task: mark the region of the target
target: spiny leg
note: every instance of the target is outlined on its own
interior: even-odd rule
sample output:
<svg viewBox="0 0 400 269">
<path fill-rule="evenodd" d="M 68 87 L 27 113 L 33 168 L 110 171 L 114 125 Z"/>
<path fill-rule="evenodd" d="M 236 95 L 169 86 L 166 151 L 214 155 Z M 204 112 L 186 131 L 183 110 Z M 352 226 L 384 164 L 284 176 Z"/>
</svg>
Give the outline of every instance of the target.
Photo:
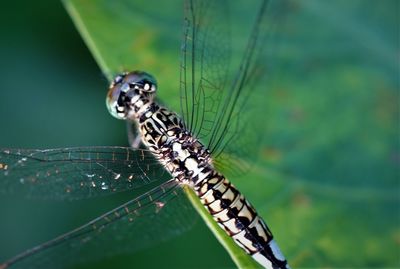
<svg viewBox="0 0 400 269">
<path fill-rule="evenodd" d="M 132 147 L 134 149 L 139 149 L 140 147 L 141 141 L 141 137 L 137 130 L 135 123 L 127 120 L 126 122 L 127 132 L 128 141 L 131 148 Z"/>
</svg>

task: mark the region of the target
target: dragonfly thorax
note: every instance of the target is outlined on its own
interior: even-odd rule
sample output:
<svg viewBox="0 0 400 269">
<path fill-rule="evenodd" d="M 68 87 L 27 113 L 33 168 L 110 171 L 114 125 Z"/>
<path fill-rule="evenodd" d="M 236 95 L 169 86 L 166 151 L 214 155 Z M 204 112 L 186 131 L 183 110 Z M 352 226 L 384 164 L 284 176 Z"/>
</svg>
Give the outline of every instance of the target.
<svg viewBox="0 0 400 269">
<path fill-rule="evenodd" d="M 193 185 L 205 179 L 208 174 L 213 170 L 210 154 L 206 147 L 187 130 L 178 115 L 164 107 L 160 106 L 156 103 L 152 102 L 147 110 L 141 115 L 137 121 L 139 130 L 144 144 L 156 157 L 171 174 L 174 178 L 183 183 L 187 183 Z"/>
<path fill-rule="evenodd" d="M 212 165 L 210 154 L 206 147 L 187 130 L 178 115 L 166 108 L 159 105 L 154 101 L 154 97 L 156 89 L 156 80 L 150 75 L 144 72 L 136 71 L 128 73 L 124 73 L 116 77 L 111 84 L 109 92 L 107 96 L 107 105 L 109 110 L 113 116 L 119 119 L 128 120 L 136 122 L 143 143 L 157 158 L 171 174 L 179 181 L 193 185 L 205 179 L 214 169 Z"/>
<path fill-rule="evenodd" d="M 130 119 L 139 118 L 149 107 L 153 102 L 157 85 L 155 78 L 147 73 L 140 71 L 132 71 L 134 72 L 124 73 L 117 75 L 111 84 L 107 96 L 106 102 L 108 109 L 113 116 L 119 119 Z"/>
</svg>

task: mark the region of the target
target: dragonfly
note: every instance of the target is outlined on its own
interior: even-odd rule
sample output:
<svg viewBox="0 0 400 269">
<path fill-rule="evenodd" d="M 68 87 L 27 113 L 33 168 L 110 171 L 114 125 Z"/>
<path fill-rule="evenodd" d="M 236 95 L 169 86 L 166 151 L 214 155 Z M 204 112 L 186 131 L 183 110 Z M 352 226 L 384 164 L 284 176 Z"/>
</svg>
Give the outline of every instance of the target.
<svg viewBox="0 0 400 269">
<path fill-rule="evenodd" d="M 229 32 L 225 26 L 228 22 L 224 11 L 227 5 L 226 1 L 205 1 L 187 0 L 185 4 L 185 15 L 180 68 L 181 116 L 156 102 L 157 80 L 151 75 L 142 71 L 123 72 L 115 77 L 110 86 L 106 99 L 107 107 L 112 116 L 127 122 L 129 147 L 91 147 L 48 149 L 2 149 L 0 153 L 0 177 L 3 191 L 22 191 L 31 196 L 45 196 L 55 199 L 80 199 L 130 190 L 139 190 L 153 185 L 153 188 L 112 210 L 73 230 L 24 252 L 4 262 L 0 268 L 29 267 L 39 265 L 49 251 L 66 248 L 82 255 L 88 249 L 93 251 L 100 243 L 127 233 L 143 247 L 147 242 L 157 241 L 159 233 L 154 231 L 159 227 L 174 223 L 174 219 L 183 220 L 177 216 L 191 210 L 185 206 L 183 187 L 191 188 L 217 224 L 244 251 L 265 268 L 290 268 L 267 225 L 248 200 L 217 168 L 237 167 L 237 161 L 227 157 L 239 153 L 243 155 L 244 144 L 237 143 L 239 135 L 247 135 L 246 110 L 250 110 L 248 101 L 250 94 L 258 88 L 263 69 L 263 48 L 266 38 L 267 11 L 268 1 L 262 1 L 236 72 L 230 73 L 228 68 L 230 56 Z M 175 227 L 169 231 L 171 235 L 178 234 L 180 230 Z M 240 143 L 247 143 L 246 138 Z M 168 231 L 163 237 L 169 236 Z"/>
</svg>

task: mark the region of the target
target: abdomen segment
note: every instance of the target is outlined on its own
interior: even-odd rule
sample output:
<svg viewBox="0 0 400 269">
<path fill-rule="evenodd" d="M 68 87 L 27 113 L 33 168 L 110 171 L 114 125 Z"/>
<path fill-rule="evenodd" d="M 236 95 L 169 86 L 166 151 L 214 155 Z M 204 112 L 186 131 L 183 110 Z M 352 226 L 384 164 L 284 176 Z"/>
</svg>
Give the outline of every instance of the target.
<svg viewBox="0 0 400 269">
<path fill-rule="evenodd" d="M 259 263 L 266 268 L 288 268 L 286 260 L 274 240 L 271 232 L 261 218 L 257 213 L 254 208 L 242 194 L 222 175 L 214 171 L 204 180 L 195 186 L 194 190 L 199 197 L 202 203 L 218 224 L 235 242 L 239 246 L 255 259 Z"/>
</svg>

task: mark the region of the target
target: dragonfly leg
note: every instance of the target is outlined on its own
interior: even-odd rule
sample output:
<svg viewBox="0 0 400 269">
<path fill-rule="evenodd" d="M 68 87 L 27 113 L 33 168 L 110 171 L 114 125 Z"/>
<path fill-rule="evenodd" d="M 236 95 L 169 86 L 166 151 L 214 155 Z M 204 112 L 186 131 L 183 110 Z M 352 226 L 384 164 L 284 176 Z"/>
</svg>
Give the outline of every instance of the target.
<svg viewBox="0 0 400 269">
<path fill-rule="evenodd" d="M 140 146 L 141 140 L 141 136 L 138 134 L 137 129 L 137 128 L 133 122 L 127 121 L 126 120 L 127 130 L 127 134 L 129 145 L 134 149 L 138 149 Z"/>
</svg>

